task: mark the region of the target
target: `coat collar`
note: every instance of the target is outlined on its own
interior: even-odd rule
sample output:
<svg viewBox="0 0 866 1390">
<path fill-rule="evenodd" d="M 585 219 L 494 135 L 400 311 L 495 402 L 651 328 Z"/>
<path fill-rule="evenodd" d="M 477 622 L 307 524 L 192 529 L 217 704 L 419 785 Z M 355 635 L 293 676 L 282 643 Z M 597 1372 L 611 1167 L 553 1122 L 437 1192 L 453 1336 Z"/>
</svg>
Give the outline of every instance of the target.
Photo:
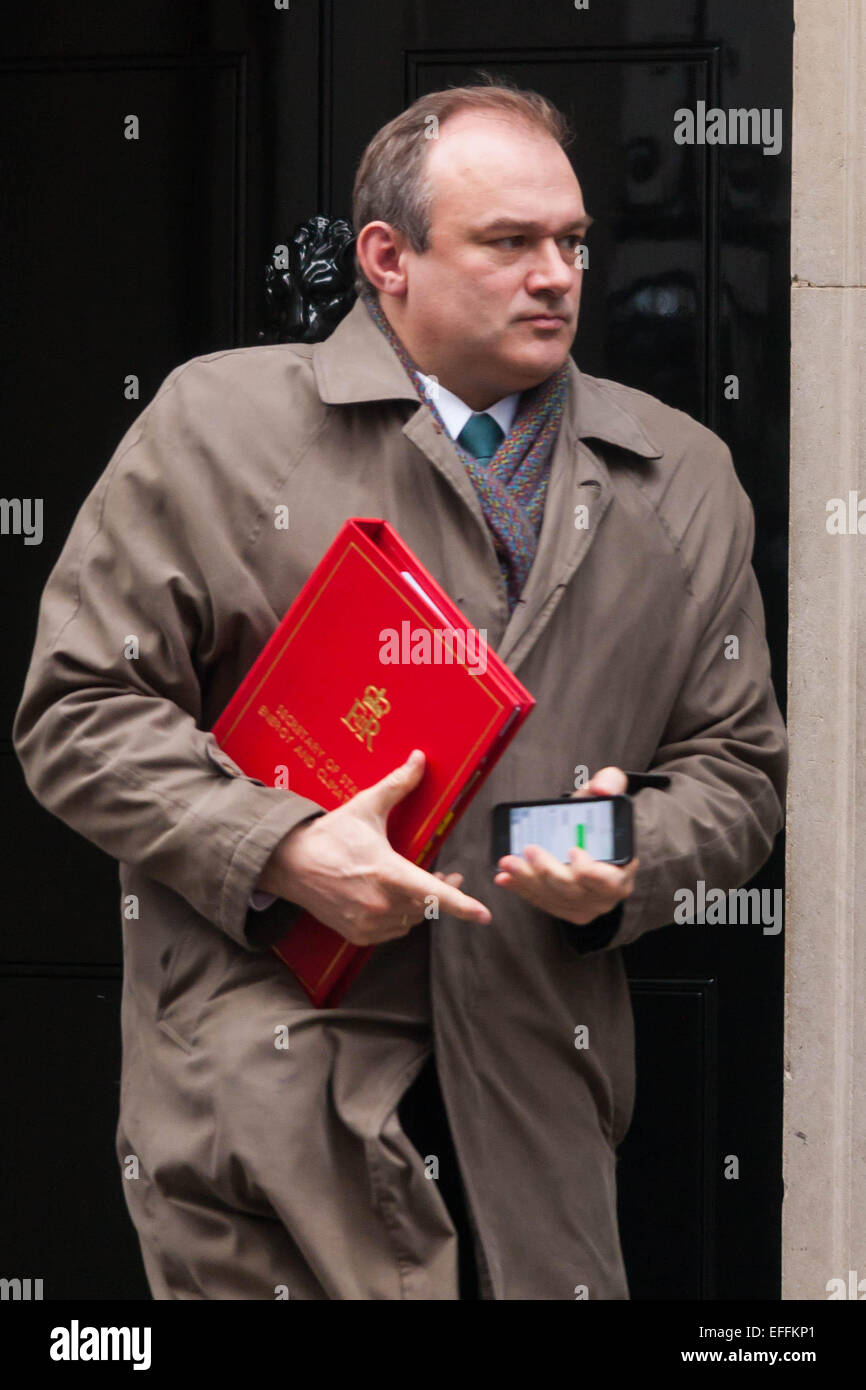
<svg viewBox="0 0 866 1390">
<path fill-rule="evenodd" d="M 550 621 L 571 578 L 587 556 L 613 496 L 612 478 L 601 451 L 592 449 L 587 441 L 606 442 L 649 460 L 663 455 L 619 398 L 624 393 L 618 384 L 583 375 L 569 356 L 569 386 L 563 418 L 552 453 L 546 506 L 535 559 L 520 599 L 511 616 L 506 615 L 504 588 L 499 601 L 500 615 L 488 618 L 490 644 L 514 671 L 522 663 Z M 328 405 L 395 399 L 406 400 L 417 407 L 403 423 L 403 432 L 450 484 L 476 519 L 481 543 L 488 548 L 491 573 L 497 568 L 493 544 L 477 494 L 449 436 L 447 443 L 389 343 L 359 300 L 330 336 L 313 350 L 314 372 L 321 400 Z M 585 524 L 578 528 L 574 519 L 576 505 L 586 508 Z"/>
<path fill-rule="evenodd" d="M 422 403 L 399 359 L 359 298 L 328 339 L 314 347 L 313 358 L 315 378 L 322 403 L 330 405 L 404 398 L 420 407 Z M 663 453 L 648 436 L 639 422 L 616 398 L 617 385 L 584 375 L 570 358 L 569 408 L 574 439 L 597 439 L 625 449 L 647 459 L 659 459 Z"/>
</svg>

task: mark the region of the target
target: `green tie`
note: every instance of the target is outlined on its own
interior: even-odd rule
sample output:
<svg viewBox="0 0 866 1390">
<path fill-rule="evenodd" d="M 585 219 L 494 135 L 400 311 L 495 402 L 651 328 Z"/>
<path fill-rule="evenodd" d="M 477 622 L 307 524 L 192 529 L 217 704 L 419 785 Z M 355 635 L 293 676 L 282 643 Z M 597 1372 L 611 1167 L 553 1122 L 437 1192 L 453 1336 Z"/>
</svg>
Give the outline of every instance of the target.
<svg viewBox="0 0 866 1390">
<path fill-rule="evenodd" d="M 458 436 L 457 441 L 480 462 L 486 463 L 492 458 L 505 436 L 503 431 L 494 418 L 488 413 L 473 413 Z"/>
</svg>

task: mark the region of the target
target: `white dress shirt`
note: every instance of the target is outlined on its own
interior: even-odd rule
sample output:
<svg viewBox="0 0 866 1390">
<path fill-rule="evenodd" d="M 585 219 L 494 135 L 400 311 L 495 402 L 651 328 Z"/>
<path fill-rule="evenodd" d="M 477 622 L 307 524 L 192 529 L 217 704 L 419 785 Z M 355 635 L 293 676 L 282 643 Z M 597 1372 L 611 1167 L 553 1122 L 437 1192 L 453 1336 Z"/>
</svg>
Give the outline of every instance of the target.
<svg viewBox="0 0 866 1390">
<path fill-rule="evenodd" d="M 451 437 L 456 440 L 471 416 L 476 413 L 489 413 L 497 422 L 505 435 L 509 432 L 515 416 L 521 392 L 514 392 L 502 398 L 489 407 L 486 412 L 476 412 L 456 395 L 430 377 L 419 373 L 423 386 L 436 406 Z M 257 911 L 264 911 L 276 901 L 275 895 L 255 890 L 250 899 L 250 906 Z"/>
<path fill-rule="evenodd" d="M 430 377 L 419 373 L 424 387 L 428 392 L 430 398 L 436 406 L 451 437 L 457 439 L 470 417 L 476 413 L 489 413 L 501 427 L 505 436 L 509 432 L 515 416 L 521 392 L 514 392 L 502 398 L 489 407 L 485 412 L 476 412 L 456 395 Z"/>
</svg>

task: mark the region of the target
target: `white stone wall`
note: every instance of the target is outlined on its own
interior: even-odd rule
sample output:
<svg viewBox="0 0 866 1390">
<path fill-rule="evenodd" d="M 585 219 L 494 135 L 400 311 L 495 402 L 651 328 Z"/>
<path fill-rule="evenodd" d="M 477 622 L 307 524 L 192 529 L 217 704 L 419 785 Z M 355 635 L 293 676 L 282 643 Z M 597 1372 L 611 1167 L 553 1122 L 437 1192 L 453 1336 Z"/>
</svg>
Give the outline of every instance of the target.
<svg viewBox="0 0 866 1390">
<path fill-rule="evenodd" d="M 859 697 L 866 707 L 866 190 L 866 2 L 857 0 L 795 0 L 792 249 L 792 405 L 788 725 L 791 747 L 787 829 L 786 1002 L 783 1247 L 783 1298 L 828 1299 L 834 1278 L 866 1299 L 866 736 Z M 830 534 L 827 504 L 834 498 L 855 504 L 863 498 L 862 534 Z"/>
</svg>

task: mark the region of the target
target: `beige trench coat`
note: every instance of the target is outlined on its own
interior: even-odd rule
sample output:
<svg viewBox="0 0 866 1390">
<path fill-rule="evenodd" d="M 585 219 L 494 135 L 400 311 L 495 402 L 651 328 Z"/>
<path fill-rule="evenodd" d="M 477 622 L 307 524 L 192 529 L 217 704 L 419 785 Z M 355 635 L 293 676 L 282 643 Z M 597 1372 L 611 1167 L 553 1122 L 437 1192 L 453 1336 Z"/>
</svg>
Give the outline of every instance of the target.
<svg viewBox="0 0 866 1390">
<path fill-rule="evenodd" d="M 13 734 L 29 786 L 41 803 L 120 862 L 125 963 L 118 1159 L 132 1174 L 122 1184 L 156 1298 L 456 1299 L 456 1232 L 437 1186 L 399 1123 L 397 1104 L 433 1047 L 475 1230 L 483 1298 L 507 1299 L 629 1298 L 616 1221 L 615 1150 L 630 1124 L 635 1090 L 633 1023 L 620 946 L 673 920 L 677 888 L 740 886 L 764 863 L 781 824 L 787 745 L 770 678 L 762 605 L 751 564 L 754 516 L 724 443 L 689 417 L 627 387 L 572 371 L 565 415 L 556 444 L 538 553 L 521 601 L 510 620 L 497 560 L 475 493 L 450 441 L 418 398 L 392 350 L 359 302 L 324 344 L 255 346 L 201 356 L 175 369 L 124 437 L 80 512 L 43 595 L 34 652 Z M 488 903 L 494 920 L 486 928 L 442 917 L 377 950 L 338 1010 L 317 1012 L 267 944 L 281 934 L 281 902 L 247 936 L 248 898 L 273 847 L 316 803 L 245 778 L 206 732 L 347 516 L 386 517 L 536 697 L 538 706 L 442 851 L 437 868 L 464 872 L 466 891 Z M 616 934 L 602 947 L 491 883 L 491 808 L 497 801 L 557 795 L 574 787 L 574 768 L 608 765 L 670 772 L 671 788 L 638 792 L 634 812 L 641 869 Z M 739 659 L 725 659 L 727 636 L 739 637 Z M 288 531 L 273 523 L 279 505 L 289 506 Z M 588 1047 L 574 1045 L 577 1026 L 588 1027 Z"/>
</svg>

